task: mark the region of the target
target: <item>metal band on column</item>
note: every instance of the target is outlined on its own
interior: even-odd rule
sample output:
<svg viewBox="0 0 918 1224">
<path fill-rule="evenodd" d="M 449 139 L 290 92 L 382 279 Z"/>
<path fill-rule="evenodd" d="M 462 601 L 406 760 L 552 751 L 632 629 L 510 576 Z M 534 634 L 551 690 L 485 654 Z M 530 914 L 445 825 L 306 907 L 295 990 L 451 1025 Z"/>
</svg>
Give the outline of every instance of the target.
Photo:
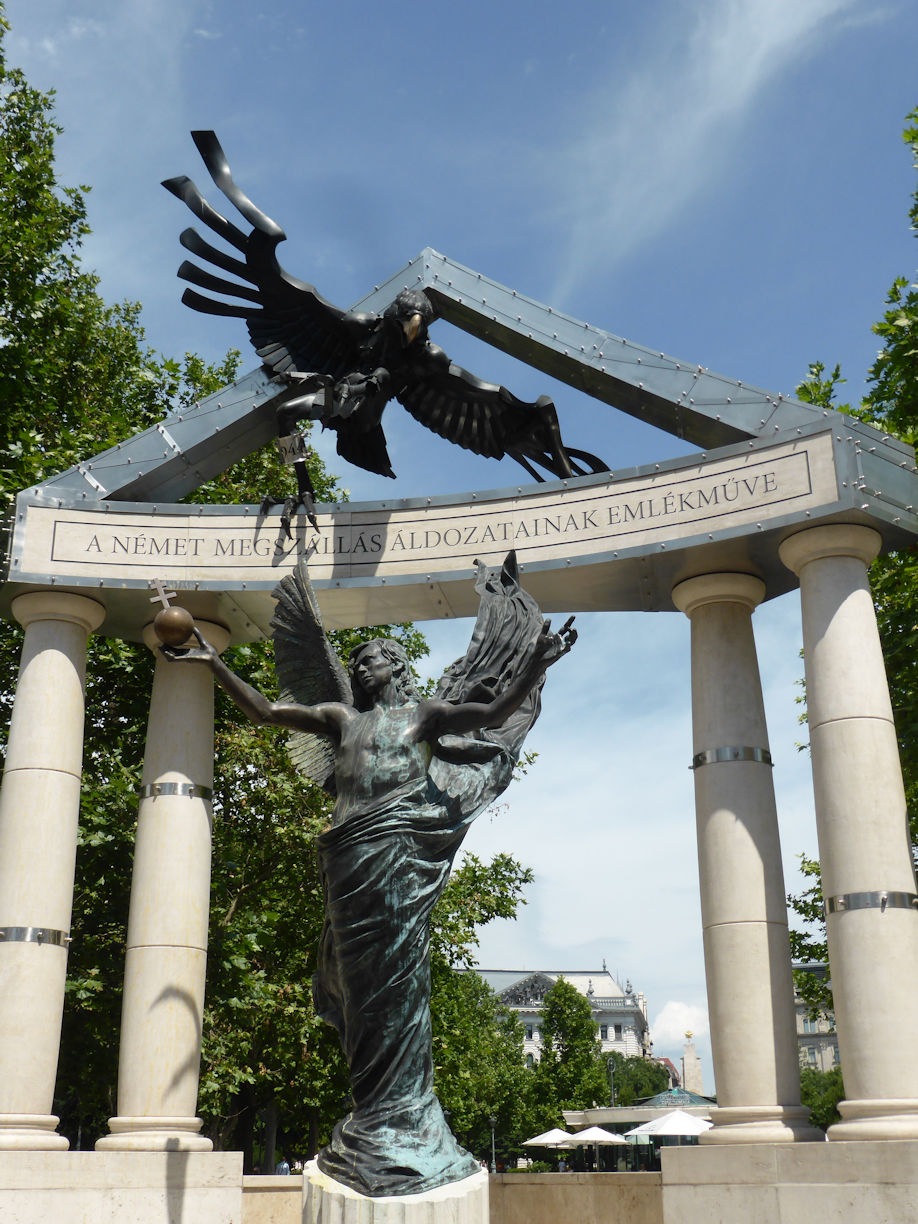
<svg viewBox="0 0 918 1224">
<path fill-rule="evenodd" d="M 882 912 L 889 908 L 896 909 L 911 909 L 918 910 L 918 894 L 909 892 L 880 890 L 849 893 L 830 897 L 825 900 L 825 909 L 827 914 L 846 912 L 850 910 L 871 909 L 878 909 Z"/>
<path fill-rule="evenodd" d="M 705 765 L 727 762 L 750 762 L 763 763 L 769 766 L 773 765 L 772 757 L 768 749 L 756 747 L 740 746 L 728 746 L 709 749 L 697 753 L 693 758 L 691 769 L 696 770 Z"/>
<path fill-rule="evenodd" d="M 60 930 L 40 927 L 22 926 L 6 926 L 0 928 L 0 941 L 11 942 L 34 942 L 40 945 L 45 944 L 68 947 L 72 941 L 70 934 Z"/>
<path fill-rule="evenodd" d="M 184 782 L 155 782 L 144 785 L 139 792 L 139 798 L 178 796 L 189 798 L 199 798 L 207 802 L 212 802 L 213 792 L 211 787 Z"/>
</svg>

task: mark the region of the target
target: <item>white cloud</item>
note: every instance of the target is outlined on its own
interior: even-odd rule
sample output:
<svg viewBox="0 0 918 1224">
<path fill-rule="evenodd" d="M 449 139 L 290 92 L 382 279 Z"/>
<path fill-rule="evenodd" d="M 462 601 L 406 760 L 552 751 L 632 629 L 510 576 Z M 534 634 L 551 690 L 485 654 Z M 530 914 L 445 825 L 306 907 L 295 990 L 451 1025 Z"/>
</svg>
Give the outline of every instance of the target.
<svg viewBox="0 0 918 1224">
<path fill-rule="evenodd" d="M 666 1002 L 651 1024 L 651 1034 L 656 1047 L 666 1046 L 671 1047 L 681 1046 L 690 1031 L 696 1039 L 708 1033 L 708 1016 L 705 1008 L 679 1001 L 671 1000 Z"/>
<path fill-rule="evenodd" d="M 745 114 L 774 80 L 814 50 L 821 49 L 828 34 L 843 27 L 841 19 L 859 0 L 714 0 L 709 4 L 685 7 L 683 24 L 673 12 L 668 39 L 657 28 L 652 46 L 632 59 L 629 75 L 602 88 L 586 109 L 595 119 L 560 156 L 564 170 L 553 164 L 553 182 L 564 185 L 557 201 L 559 230 L 568 232 L 551 301 L 562 300 L 583 277 L 607 271 L 610 264 L 656 236 L 698 191 L 726 170 Z"/>
</svg>

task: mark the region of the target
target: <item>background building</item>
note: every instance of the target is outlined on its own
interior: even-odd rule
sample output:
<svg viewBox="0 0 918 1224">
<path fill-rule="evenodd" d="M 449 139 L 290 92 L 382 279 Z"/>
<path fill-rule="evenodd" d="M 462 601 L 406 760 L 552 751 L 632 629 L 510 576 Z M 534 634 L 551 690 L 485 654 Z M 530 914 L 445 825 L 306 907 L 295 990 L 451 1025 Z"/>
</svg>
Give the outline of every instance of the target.
<svg viewBox="0 0 918 1224">
<path fill-rule="evenodd" d="M 823 1012 L 812 1018 L 809 1005 L 802 997 L 795 982 L 794 994 L 795 1002 L 797 1040 L 801 1065 L 827 1072 L 839 1064 L 838 1038 L 833 1015 Z M 828 977 L 828 965 L 817 962 L 793 962 L 794 973 L 803 972 L 823 978 Z"/>
<path fill-rule="evenodd" d="M 540 1017 L 544 996 L 561 976 L 588 999 L 604 1053 L 615 1051 L 625 1056 L 649 1055 L 652 1049 L 644 993 L 634 991 L 629 980 L 622 988 L 603 963 L 602 969 L 590 971 L 522 971 L 477 969 L 478 973 L 503 1002 L 519 1016 L 525 1031 L 524 1053 L 530 1065 L 538 1060 L 541 1048 Z"/>
</svg>

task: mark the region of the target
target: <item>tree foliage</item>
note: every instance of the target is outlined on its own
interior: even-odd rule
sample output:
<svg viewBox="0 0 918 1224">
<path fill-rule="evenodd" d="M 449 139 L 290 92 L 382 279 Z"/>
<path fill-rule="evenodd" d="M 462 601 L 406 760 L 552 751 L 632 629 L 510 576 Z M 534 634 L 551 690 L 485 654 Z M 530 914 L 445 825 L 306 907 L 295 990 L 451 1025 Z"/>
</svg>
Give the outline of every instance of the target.
<svg viewBox="0 0 918 1224">
<path fill-rule="evenodd" d="M 841 1120 L 837 1107 L 839 1102 L 844 1099 L 845 1093 L 840 1066 L 825 1072 L 809 1067 L 803 1067 L 800 1074 L 802 1104 L 809 1110 L 811 1121 L 824 1131 L 831 1125 Z"/>
<path fill-rule="evenodd" d="M 606 1102 L 609 1094 L 607 1074 L 596 1023 L 593 1019 L 589 1000 L 561 976 L 545 995 L 540 1020 L 541 1049 L 539 1061 L 534 1070 L 534 1095 L 546 1127 L 563 1125 L 563 1111 L 584 1109 Z"/>
<path fill-rule="evenodd" d="M 613 1060 L 615 1104 L 620 1107 L 628 1107 L 645 1098 L 656 1095 L 670 1087 L 670 1077 L 664 1066 L 651 1058 L 639 1056 L 626 1056 L 614 1051 L 610 1056 Z"/>
<path fill-rule="evenodd" d="M 882 346 L 868 373 L 868 392 L 857 406 L 835 401 L 843 380 L 839 364 L 827 373 L 825 364 L 813 363 L 797 394 L 803 400 L 853 414 L 914 446 L 918 441 L 918 287 L 903 277 L 895 280 L 888 293 L 883 316 L 872 328 Z M 918 561 L 914 546 L 879 557 L 870 568 L 870 577 L 899 743 L 913 856 L 918 862 Z M 827 954 L 819 863 L 802 855 L 802 871 L 810 883 L 802 892 L 787 899 L 792 910 L 806 927 L 791 932 L 792 955 L 798 960 L 826 962 Z M 813 1011 L 832 1012 L 831 983 L 808 974 L 796 974 L 798 987 Z M 918 170 L 918 109 L 909 114 L 902 138 L 912 152 L 914 166 Z M 914 192 L 909 211 L 913 231 L 918 231 L 918 190 Z"/>
<path fill-rule="evenodd" d="M 310 990 L 323 905 L 312 844 L 330 815 L 327 797 L 295 775 L 277 734 L 248 725 L 221 693 L 217 700 L 212 902 L 200 1111 L 217 1146 L 242 1147 L 250 1170 L 258 1116 L 277 1117 L 281 1149 L 292 1156 L 314 1150 L 346 1105 L 347 1080 L 335 1033 L 315 1017 Z M 194 355 L 169 360 L 147 348 L 137 303 L 105 304 L 96 278 L 81 266 L 81 244 L 87 233 L 84 187 L 61 186 L 55 176 L 53 95 L 36 91 L 4 57 L 2 39 L 6 26 L 0 6 L 0 391 L 0 502 L 9 506 L 15 494 L 129 436 L 236 377 L 238 352 L 211 367 Z M 88 649 L 83 791 L 65 1013 L 55 1109 L 72 1144 L 86 1147 L 107 1130 L 107 1119 L 114 1115 L 121 995 L 134 831 L 154 659 L 140 644 L 92 637 Z M 435 1025 L 438 1036 L 438 1087 L 475 1143 L 482 1139 L 482 1110 L 493 1110 L 510 1125 L 518 1071 L 513 1020 L 447 966 L 466 963 L 479 924 L 514 911 L 529 874 L 504 855 L 489 866 L 473 860 L 458 871 L 435 916 Z M 193 493 L 194 502 L 251 502 L 281 481 L 271 455 L 258 451 Z M 274 682 L 268 644 L 255 642 L 227 652 L 228 661 L 245 679 L 271 694 Z M 362 638 L 389 633 L 402 639 L 414 664 L 427 651 L 423 636 L 410 625 L 375 627 L 333 635 L 344 652 Z M 0 706 L 11 706 L 22 636 L 15 625 L 0 625 L 0 665 L 9 681 L 0 688 Z M 312 453 L 311 474 L 319 499 L 340 500 L 343 494 Z"/>
</svg>

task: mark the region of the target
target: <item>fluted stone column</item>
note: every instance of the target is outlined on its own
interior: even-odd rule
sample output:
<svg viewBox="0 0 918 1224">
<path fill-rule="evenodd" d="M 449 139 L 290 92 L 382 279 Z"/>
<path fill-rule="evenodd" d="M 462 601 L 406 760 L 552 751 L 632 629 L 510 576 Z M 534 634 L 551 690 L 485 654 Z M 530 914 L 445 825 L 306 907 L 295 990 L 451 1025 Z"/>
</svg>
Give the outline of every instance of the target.
<svg viewBox="0 0 918 1224">
<path fill-rule="evenodd" d="M 701 901 L 709 1014 L 718 1104 L 712 1111 L 713 1128 L 700 1137 L 704 1143 L 783 1142 L 821 1138 L 800 1102 L 799 1067 L 783 874 L 767 733 L 751 616 L 766 591 L 760 579 L 743 573 L 719 573 L 688 579 L 673 590 L 674 603 L 691 619 L 694 770 Z"/>
<path fill-rule="evenodd" d="M 88 635 L 103 622 L 105 607 L 85 596 L 55 591 L 24 593 L 13 600 L 12 611 L 25 629 L 19 677 L 12 715 L 0 807 L 0 1149 L 66 1149 L 69 1141 L 55 1132 L 58 1119 L 51 1114 L 58 1059 L 71 917 L 83 750 L 85 661 Z"/>
<path fill-rule="evenodd" d="M 118 1116 L 110 1120 L 110 1134 L 97 1142 L 97 1149 L 210 1151 L 212 1142 L 198 1133 L 202 1124 L 196 1113 L 202 1030 L 210 890 L 211 838 L 211 798 L 213 779 L 213 678 L 208 667 L 169 662 L 157 652 L 139 807 L 126 956 L 118 1089 Z M 220 651 L 230 638 L 223 625 L 198 622 L 203 635 Z M 149 626 L 143 638 L 153 650 L 158 644 Z"/>
<path fill-rule="evenodd" d="M 880 536 L 868 527 L 830 524 L 793 535 L 781 545 L 780 556 L 800 578 L 809 729 L 823 893 L 827 906 L 827 934 L 838 1038 L 847 1099 L 838 1105 L 843 1120 L 828 1130 L 830 1139 L 918 1138 L 918 900 L 908 841 L 901 771 L 887 683 L 866 567 L 879 552 Z"/>
</svg>

